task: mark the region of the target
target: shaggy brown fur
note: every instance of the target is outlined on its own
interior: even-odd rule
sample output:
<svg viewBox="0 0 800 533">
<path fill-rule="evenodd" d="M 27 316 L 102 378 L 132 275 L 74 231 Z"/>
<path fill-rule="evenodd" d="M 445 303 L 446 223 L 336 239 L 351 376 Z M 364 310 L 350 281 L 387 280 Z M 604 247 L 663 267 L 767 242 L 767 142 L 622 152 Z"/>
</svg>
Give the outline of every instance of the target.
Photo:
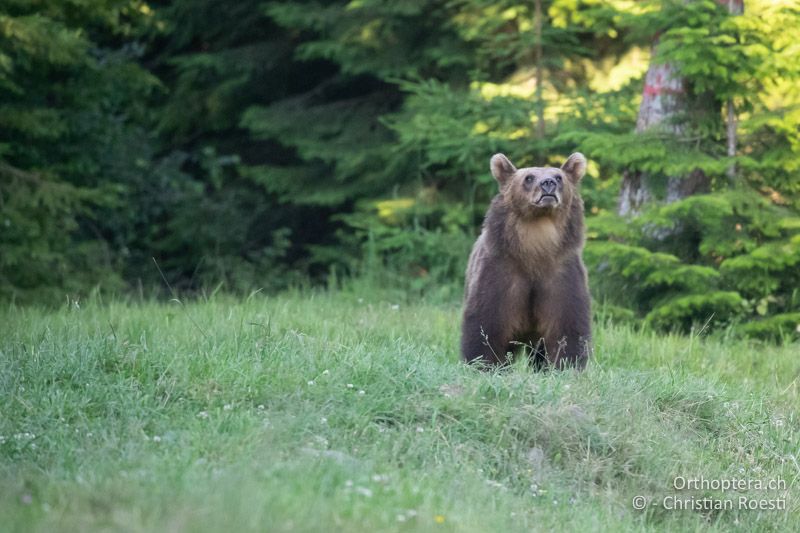
<svg viewBox="0 0 800 533">
<path fill-rule="evenodd" d="M 586 158 L 575 152 L 560 168 L 548 167 L 517 168 L 501 153 L 491 158 L 491 171 L 501 188 L 489 207 L 481 233 L 472 250 L 467 270 L 461 344 L 462 357 L 468 362 L 481 362 L 490 367 L 507 363 L 507 353 L 513 351 L 515 343 L 529 346 L 531 363 L 538 368 L 549 366 L 560 368 L 571 366 L 584 368 L 590 353 L 591 323 L 587 275 L 581 257 L 584 240 L 583 205 L 577 187 L 586 170 Z"/>
</svg>

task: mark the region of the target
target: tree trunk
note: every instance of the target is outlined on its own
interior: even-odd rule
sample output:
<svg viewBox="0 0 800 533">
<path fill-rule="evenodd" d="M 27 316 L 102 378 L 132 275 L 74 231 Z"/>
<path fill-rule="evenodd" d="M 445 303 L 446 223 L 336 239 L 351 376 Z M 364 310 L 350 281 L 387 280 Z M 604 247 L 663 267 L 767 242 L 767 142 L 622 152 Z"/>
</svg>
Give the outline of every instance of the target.
<svg viewBox="0 0 800 533">
<path fill-rule="evenodd" d="M 731 14 L 738 15 L 743 14 L 744 10 L 744 0 L 718 0 L 721 4 L 727 5 L 728 9 Z"/>
<path fill-rule="evenodd" d="M 727 149 L 727 156 L 731 158 L 736 157 L 737 137 L 737 121 L 734 103 L 732 98 L 729 98 L 726 103 L 727 112 L 726 123 Z M 744 9 L 744 0 L 723 0 L 727 2 L 728 11 L 733 15 L 739 15 L 743 13 Z M 736 176 L 736 167 L 735 163 L 731 163 L 727 170 L 727 174 L 728 178 L 731 182 L 735 180 Z"/>
<path fill-rule="evenodd" d="M 674 118 L 687 111 L 687 98 L 684 80 L 673 64 L 659 64 L 651 63 L 646 74 L 644 88 L 636 125 L 636 133 L 642 133 L 655 128 L 680 136 L 686 128 L 682 125 L 676 122 Z M 648 175 L 640 171 L 625 171 L 619 198 L 618 209 L 619 215 L 628 216 L 638 214 L 647 202 L 653 201 L 654 197 Z M 695 193 L 706 187 L 709 180 L 700 172 L 694 172 L 688 176 L 676 176 L 667 178 L 666 202 L 671 202 Z M 652 48 L 652 57 L 657 54 L 658 38 Z"/>
<path fill-rule="evenodd" d="M 727 102 L 727 117 L 726 121 L 727 146 L 727 156 L 732 159 L 736 154 L 737 138 L 737 126 L 735 109 L 732 98 L 729 98 Z M 736 165 L 732 162 L 727 170 L 727 176 L 730 181 L 734 181 L 736 177 Z"/>
<path fill-rule="evenodd" d="M 692 96 L 686 94 L 685 82 L 673 64 L 651 64 L 646 74 L 645 83 L 635 131 L 641 133 L 656 127 L 679 136 L 683 134 L 685 127 L 674 120 L 677 115 L 688 110 L 688 99 Z M 630 170 L 623 173 L 623 180 L 618 201 L 618 214 L 625 216 L 637 215 L 644 206 L 655 198 L 647 174 L 640 171 Z M 665 201 L 669 203 L 709 189 L 710 182 L 703 172 L 696 170 L 685 176 L 667 176 Z M 727 104 L 727 154 L 732 157 L 736 155 L 736 116 L 733 102 L 729 100 Z M 744 9 L 744 0 L 716 0 L 726 6 L 731 14 L 741 14 Z M 652 47 L 652 58 L 656 55 L 658 44 L 657 37 Z M 728 169 L 728 176 L 735 176 L 735 165 Z"/>
<path fill-rule="evenodd" d="M 542 63 L 543 59 L 542 40 L 542 5 L 541 0 L 535 0 L 534 24 L 535 26 L 535 49 L 536 101 L 537 127 L 537 137 L 542 140 L 545 136 L 544 103 L 542 94 L 543 90 L 543 67 Z"/>
</svg>

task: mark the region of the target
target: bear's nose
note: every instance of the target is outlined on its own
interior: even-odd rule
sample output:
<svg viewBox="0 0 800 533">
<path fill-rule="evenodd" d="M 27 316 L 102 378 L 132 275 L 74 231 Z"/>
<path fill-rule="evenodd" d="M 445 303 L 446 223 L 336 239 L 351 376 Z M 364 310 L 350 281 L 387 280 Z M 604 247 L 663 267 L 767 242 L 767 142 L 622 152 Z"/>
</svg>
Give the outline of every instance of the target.
<svg viewBox="0 0 800 533">
<path fill-rule="evenodd" d="M 539 183 L 541 188 L 545 194 L 552 194 L 556 190 L 557 184 L 555 180 L 548 178 Z"/>
</svg>

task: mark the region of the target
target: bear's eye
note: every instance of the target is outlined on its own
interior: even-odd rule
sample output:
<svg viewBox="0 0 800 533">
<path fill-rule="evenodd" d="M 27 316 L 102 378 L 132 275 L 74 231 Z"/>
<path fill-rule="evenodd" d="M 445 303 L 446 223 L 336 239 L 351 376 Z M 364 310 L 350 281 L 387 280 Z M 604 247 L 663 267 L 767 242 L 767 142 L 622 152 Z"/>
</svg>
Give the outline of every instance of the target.
<svg viewBox="0 0 800 533">
<path fill-rule="evenodd" d="M 557 180 L 560 184 L 563 180 L 563 176 L 561 174 L 557 174 L 556 177 Z"/>
<path fill-rule="evenodd" d="M 526 175 L 524 179 L 525 184 L 530 184 L 532 183 L 534 179 L 532 175 L 528 174 L 530 175 Z"/>
</svg>

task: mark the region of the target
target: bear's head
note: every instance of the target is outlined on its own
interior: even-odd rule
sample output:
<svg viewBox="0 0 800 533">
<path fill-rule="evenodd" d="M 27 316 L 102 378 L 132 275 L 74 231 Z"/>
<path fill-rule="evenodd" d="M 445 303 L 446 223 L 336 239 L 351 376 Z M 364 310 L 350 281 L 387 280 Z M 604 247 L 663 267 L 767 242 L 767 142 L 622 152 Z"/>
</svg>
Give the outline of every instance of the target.
<svg viewBox="0 0 800 533">
<path fill-rule="evenodd" d="M 555 216 L 569 211 L 574 198 L 578 196 L 577 185 L 585 173 L 587 164 L 586 159 L 582 154 L 576 152 L 571 155 L 560 168 L 552 167 L 531 167 L 517 169 L 505 155 L 497 153 L 493 156 L 490 163 L 491 171 L 500 186 L 500 192 L 505 202 L 522 218 L 533 218 L 545 216 Z"/>
</svg>

